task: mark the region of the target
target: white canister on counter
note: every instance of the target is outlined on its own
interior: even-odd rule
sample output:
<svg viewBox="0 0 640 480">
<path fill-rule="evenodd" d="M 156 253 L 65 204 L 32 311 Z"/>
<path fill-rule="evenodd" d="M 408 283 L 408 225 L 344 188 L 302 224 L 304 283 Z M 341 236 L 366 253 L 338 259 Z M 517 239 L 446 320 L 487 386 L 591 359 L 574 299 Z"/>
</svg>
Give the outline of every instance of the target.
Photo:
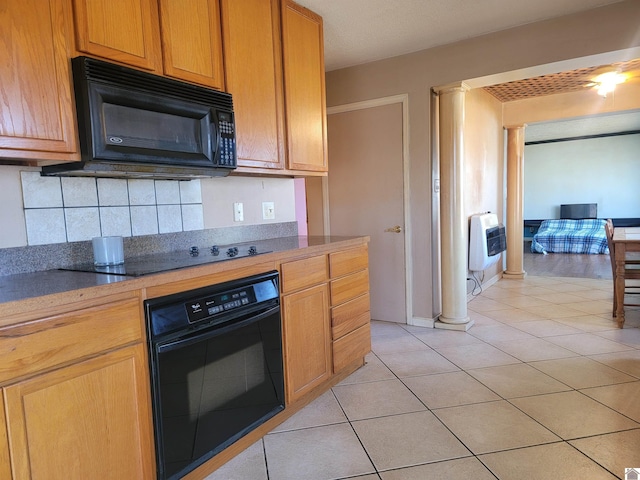
<svg viewBox="0 0 640 480">
<path fill-rule="evenodd" d="M 104 236 L 102 237 L 95 237 L 92 239 L 94 259 L 94 265 L 99 266 L 104 266 L 119 265 L 124 263 L 123 236 Z"/>
</svg>

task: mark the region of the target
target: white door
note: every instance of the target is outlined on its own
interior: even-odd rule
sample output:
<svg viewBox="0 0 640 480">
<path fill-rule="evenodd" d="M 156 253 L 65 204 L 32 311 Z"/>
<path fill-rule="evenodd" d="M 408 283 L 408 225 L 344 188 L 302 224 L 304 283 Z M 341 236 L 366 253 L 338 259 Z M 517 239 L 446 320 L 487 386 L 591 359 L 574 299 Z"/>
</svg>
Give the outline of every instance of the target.
<svg viewBox="0 0 640 480">
<path fill-rule="evenodd" d="M 403 323 L 407 323 L 406 294 L 403 150 L 403 103 L 390 104 L 335 113 L 328 114 L 328 139 L 329 163 L 328 190 L 330 235 L 370 236 L 369 252 L 372 319 Z"/>
</svg>

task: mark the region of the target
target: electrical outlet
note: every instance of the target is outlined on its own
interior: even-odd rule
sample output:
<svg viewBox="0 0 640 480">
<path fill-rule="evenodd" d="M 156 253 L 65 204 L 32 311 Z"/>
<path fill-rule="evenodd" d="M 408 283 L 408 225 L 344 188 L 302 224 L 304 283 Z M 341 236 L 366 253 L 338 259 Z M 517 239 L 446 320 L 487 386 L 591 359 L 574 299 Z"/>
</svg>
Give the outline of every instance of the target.
<svg viewBox="0 0 640 480">
<path fill-rule="evenodd" d="M 234 221 L 236 222 L 240 222 L 244 221 L 243 208 L 243 203 L 234 203 Z"/>
<path fill-rule="evenodd" d="M 262 205 L 263 215 L 263 219 L 266 220 L 270 220 L 275 219 L 275 209 L 274 202 L 263 202 Z"/>
</svg>

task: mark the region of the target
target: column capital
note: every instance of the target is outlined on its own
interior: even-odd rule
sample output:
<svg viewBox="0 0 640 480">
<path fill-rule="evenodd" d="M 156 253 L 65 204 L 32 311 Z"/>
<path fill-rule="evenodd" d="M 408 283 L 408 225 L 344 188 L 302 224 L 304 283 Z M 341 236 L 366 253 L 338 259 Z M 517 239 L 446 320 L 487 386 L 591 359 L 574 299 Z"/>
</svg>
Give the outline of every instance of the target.
<svg viewBox="0 0 640 480">
<path fill-rule="evenodd" d="M 440 96 L 444 94 L 460 92 L 464 93 L 470 89 L 469 85 L 464 82 L 456 82 L 444 85 L 435 87 L 433 87 L 433 92 Z"/>
<path fill-rule="evenodd" d="M 506 125 L 502 127 L 507 130 L 517 129 L 521 128 L 523 129 L 528 125 L 525 123 L 524 124 Z"/>
</svg>

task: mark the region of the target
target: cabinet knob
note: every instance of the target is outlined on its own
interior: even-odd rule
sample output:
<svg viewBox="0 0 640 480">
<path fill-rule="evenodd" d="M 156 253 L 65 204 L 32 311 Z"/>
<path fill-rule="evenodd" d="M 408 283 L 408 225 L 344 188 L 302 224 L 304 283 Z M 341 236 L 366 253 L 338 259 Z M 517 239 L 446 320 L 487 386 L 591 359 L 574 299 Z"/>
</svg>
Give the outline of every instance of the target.
<svg viewBox="0 0 640 480">
<path fill-rule="evenodd" d="M 385 232 L 396 233 L 401 233 L 402 231 L 402 227 L 398 225 L 396 225 L 396 226 L 388 228 L 384 230 Z"/>
</svg>

